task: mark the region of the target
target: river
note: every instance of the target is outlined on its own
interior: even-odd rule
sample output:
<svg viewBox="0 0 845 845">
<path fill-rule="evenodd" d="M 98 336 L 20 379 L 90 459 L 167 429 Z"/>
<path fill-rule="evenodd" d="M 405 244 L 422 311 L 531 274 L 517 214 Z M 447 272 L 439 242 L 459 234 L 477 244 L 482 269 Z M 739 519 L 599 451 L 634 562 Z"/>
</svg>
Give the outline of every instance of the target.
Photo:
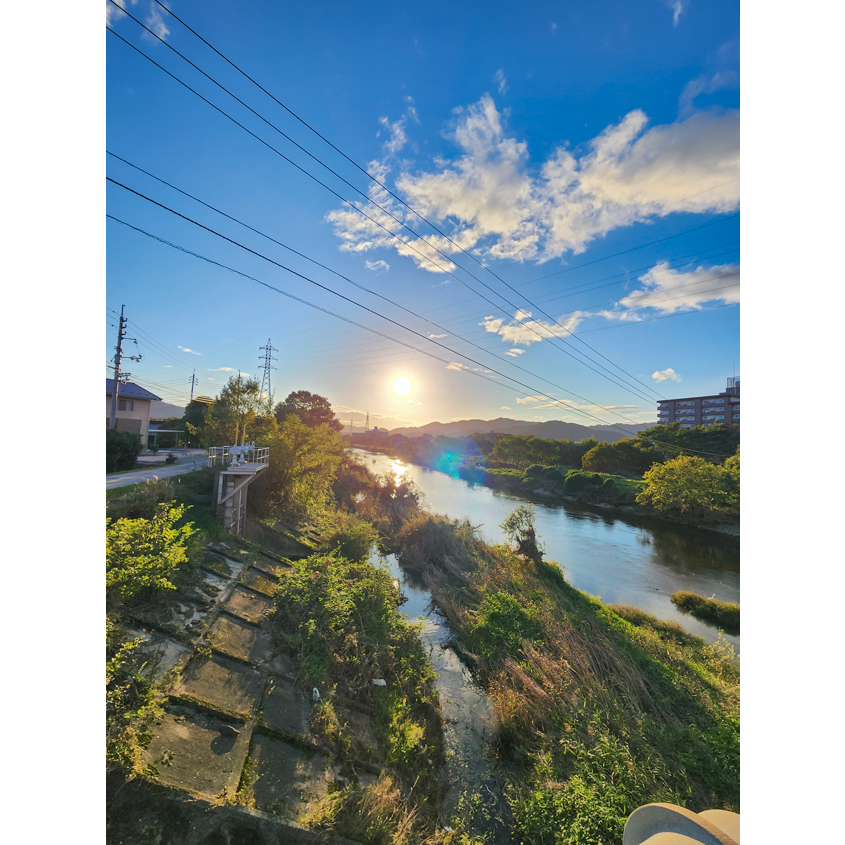
<svg viewBox="0 0 845 845">
<path fill-rule="evenodd" d="M 678 610 L 669 598 L 676 590 L 688 590 L 724 601 L 740 602 L 739 539 L 715 532 L 569 504 L 535 503 L 537 537 L 545 546 L 546 557 L 562 566 L 571 585 L 608 603 L 633 605 L 664 620 L 675 620 L 686 630 L 714 643 L 718 629 Z M 390 472 L 413 481 L 424 495 L 424 503 L 434 512 L 471 521 L 485 541 L 492 543 L 507 542 L 500 524 L 523 499 L 416 465 L 357 449 L 353 450 L 374 474 Z M 739 654 L 740 637 L 725 636 Z"/>
</svg>

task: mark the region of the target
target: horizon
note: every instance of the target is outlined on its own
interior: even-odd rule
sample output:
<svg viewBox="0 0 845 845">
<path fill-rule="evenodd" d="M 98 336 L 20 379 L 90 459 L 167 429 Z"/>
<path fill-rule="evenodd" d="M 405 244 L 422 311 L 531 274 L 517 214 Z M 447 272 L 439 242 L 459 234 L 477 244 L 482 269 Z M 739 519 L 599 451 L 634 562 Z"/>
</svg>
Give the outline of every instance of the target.
<svg viewBox="0 0 845 845">
<path fill-rule="evenodd" d="M 671 7 L 664 2 L 562 9 L 554 3 L 502 7 L 495 19 L 483 18 L 480 5 L 433 4 L 424 20 L 403 9 L 333 9 L 329 25 L 320 2 L 290 18 L 272 3 L 246 10 L 183 1 L 175 13 L 282 103 L 272 101 L 151 0 L 139 0 L 107 13 L 108 222 L 107 363 L 114 353 L 116 315 L 124 304 L 141 361 L 130 364 L 131 379 L 175 405 L 186 403 L 195 370 L 194 393 L 216 396 L 230 375 L 263 378 L 261 349 L 271 342 L 270 389 L 276 401 L 301 388 L 328 398 L 339 419 L 393 428 L 424 425 L 423 419 L 493 418 L 506 412 L 591 426 L 656 422 L 656 401 L 680 390 L 691 395 L 712 393 L 739 364 L 739 16 L 736 2 Z M 170 49 L 179 51 L 248 106 L 244 108 Z M 288 108 L 350 158 L 334 150 L 284 109 Z"/>
</svg>

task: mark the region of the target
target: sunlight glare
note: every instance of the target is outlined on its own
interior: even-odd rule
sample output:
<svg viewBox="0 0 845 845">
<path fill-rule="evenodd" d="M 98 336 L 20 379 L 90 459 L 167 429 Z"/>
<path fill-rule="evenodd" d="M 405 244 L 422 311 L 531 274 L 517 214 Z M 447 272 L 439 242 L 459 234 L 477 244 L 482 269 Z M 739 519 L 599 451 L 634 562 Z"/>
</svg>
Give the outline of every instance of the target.
<svg viewBox="0 0 845 845">
<path fill-rule="evenodd" d="M 405 396 L 410 393 L 412 386 L 410 381 L 404 377 L 399 377 L 394 383 L 393 388 L 396 393 L 401 396 Z"/>
</svg>

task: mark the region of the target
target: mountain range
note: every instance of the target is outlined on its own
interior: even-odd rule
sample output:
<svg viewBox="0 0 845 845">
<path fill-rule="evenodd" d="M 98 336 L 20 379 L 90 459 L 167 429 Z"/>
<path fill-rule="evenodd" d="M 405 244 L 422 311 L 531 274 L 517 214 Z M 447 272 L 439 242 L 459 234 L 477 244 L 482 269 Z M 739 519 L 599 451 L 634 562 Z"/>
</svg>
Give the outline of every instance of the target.
<svg viewBox="0 0 845 845">
<path fill-rule="evenodd" d="M 418 427 L 403 427 L 391 429 L 389 434 L 400 434 L 410 437 L 417 437 L 425 434 L 449 436 L 453 437 L 478 432 L 490 432 L 520 435 L 531 435 L 547 439 L 569 439 L 576 441 L 591 437 L 604 442 L 614 442 L 621 439 L 634 436 L 638 432 L 653 427 L 656 423 L 634 424 L 620 423 L 618 427 L 614 425 L 600 425 L 588 426 L 556 420 L 534 422 L 504 418 L 498 418 L 493 420 L 474 419 L 453 421 L 448 423 L 434 422 Z"/>
</svg>

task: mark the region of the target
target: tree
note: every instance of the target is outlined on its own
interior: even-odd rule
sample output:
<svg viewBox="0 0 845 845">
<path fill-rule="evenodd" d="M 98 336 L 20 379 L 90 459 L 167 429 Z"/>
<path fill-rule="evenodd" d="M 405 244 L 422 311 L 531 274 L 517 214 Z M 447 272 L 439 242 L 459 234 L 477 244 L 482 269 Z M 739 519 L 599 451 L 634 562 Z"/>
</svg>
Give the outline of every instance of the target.
<svg viewBox="0 0 845 845">
<path fill-rule="evenodd" d="M 512 542 L 516 544 L 517 552 L 535 561 L 542 561 L 543 551 L 537 542 L 534 523 L 536 511 L 533 505 L 520 505 L 499 525 Z"/>
<path fill-rule="evenodd" d="M 257 380 L 232 376 L 228 381 L 207 413 L 200 434 L 200 440 L 204 446 L 220 446 L 240 443 L 255 437 L 255 421 L 267 415 L 266 401 L 262 398 Z"/>
<path fill-rule="evenodd" d="M 703 517 L 721 513 L 737 513 L 739 498 L 738 479 L 738 460 L 729 468 L 723 467 L 696 456 L 682 455 L 672 460 L 654 466 L 643 476 L 647 486 L 637 497 L 637 503 L 652 505 L 656 510 L 688 517 Z"/>
<path fill-rule="evenodd" d="M 326 423 L 334 431 L 340 432 L 344 425 L 337 420 L 329 402 L 325 397 L 302 390 L 289 393 L 287 398 L 274 409 L 276 420 L 281 424 L 292 414 L 297 415 L 306 426 L 313 428 Z"/>
<path fill-rule="evenodd" d="M 654 463 L 664 461 L 664 456 L 661 450 L 652 447 L 647 441 L 637 440 L 633 438 L 626 438 L 613 443 L 601 442 L 585 453 L 582 459 L 582 468 L 598 472 L 615 474 L 640 476 L 650 468 Z"/>
<path fill-rule="evenodd" d="M 249 502 L 252 510 L 260 515 L 267 516 L 298 518 L 323 506 L 329 494 L 343 455 L 343 446 L 337 434 L 326 424 L 312 428 L 303 423 L 297 414 L 292 414 L 282 423 L 257 441 L 257 445 L 270 447 L 269 467 L 258 475 L 250 490 Z"/>
<path fill-rule="evenodd" d="M 214 400 L 207 397 L 200 397 L 189 402 L 182 417 L 180 422 L 186 433 L 186 445 L 191 446 L 196 446 L 200 445 L 199 433 L 205 424 L 207 416 L 211 407 L 214 403 Z"/>
</svg>

